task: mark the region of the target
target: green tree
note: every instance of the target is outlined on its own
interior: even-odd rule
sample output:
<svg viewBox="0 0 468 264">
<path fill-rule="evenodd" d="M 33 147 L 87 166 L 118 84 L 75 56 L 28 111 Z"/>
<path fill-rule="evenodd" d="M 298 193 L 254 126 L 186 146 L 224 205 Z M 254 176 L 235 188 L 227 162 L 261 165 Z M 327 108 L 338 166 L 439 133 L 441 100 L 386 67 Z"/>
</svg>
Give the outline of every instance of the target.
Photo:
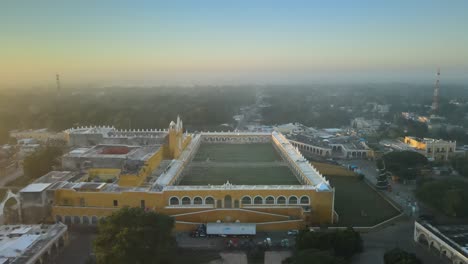
<svg viewBox="0 0 468 264">
<path fill-rule="evenodd" d="M 384 263 L 387 264 L 422 264 L 422 261 L 417 258 L 414 254 L 410 253 L 409 253 L 398 248 L 396 248 L 389 251 L 387 251 L 384 255 Z"/>
<path fill-rule="evenodd" d="M 337 230 L 333 232 L 317 232 L 301 231 L 296 238 L 296 247 L 299 251 L 309 249 L 314 249 L 322 251 L 332 251 L 334 255 L 348 259 L 352 257 L 355 254 L 362 252 L 363 248 L 363 243 L 359 233 L 352 228 L 348 228 L 344 230 Z"/>
<path fill-rule="evenodd" d="M 174 226 L 174 221 L 171 217 L 151 211 L 146 211 L 140 208 L 129 208 L 127 207 L 115 212 L 110 216 L 101 221 L 98 226 L 98 234 L 94 244 L 94 248 L 96 259 L 98 264 L 123 264 L 127 263 L 144 264 L 158 264 L 173 263 L 176 245 L 175 239 L 172 235 L 172 230 Z"/>
<path fill-rule="evenodd" d="M 308 249 L 301 251 L 297 252 L 294 256 L 283 261 L 284 264 L 346 264 L 345 260 L 339 257 L 334 256 L 330 251 L 322 251 L 315 249 Z"/>
<path fill-rule="evenodd" d="M 334 249 L 335 255 L 348 259 L 352 257 L 355 254 L 362 252 L 363 248 L 363 242 L 361 238 L 360 233 L 356 232 L 353 228 L 346 228 L 348 229 L 338 231 L 335 233 L 334 238 L 332 243 Z"/>
<path fill-rule="evenodd" d="M 52 170 L 53 166 L 61 163 L 57 160 L 62 154 L 62 149 L 56 147 L 52 147 L 48 146 L 49 147 L 42 148 L 30 155 L 26 157 L 23 164 L 24 174 L 28 177 L 35 179 L 47 173 Z"/>
<path fill-rule="evenodd" d="M 468 190 L 468 183 L 458 180 L 440 180 L 436 181 L 432 181 L 424 182 L 416 191 L 417 198 L 429 205 L 449 216 L 464 217 L 468 216 L 468 193 L 465 191 Z"/>
</svg>

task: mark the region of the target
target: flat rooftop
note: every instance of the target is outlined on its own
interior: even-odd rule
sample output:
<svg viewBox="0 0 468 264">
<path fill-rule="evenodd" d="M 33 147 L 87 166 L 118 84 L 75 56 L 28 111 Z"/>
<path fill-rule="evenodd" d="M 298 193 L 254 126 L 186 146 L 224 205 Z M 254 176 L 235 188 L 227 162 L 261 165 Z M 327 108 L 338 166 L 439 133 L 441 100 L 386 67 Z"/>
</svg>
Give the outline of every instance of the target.
<svg viewBox="0 0 468 264">
<path fill-rule="evenodd" d="M 428 229 L 435 235 L 442 240 L 448 244 L 467 258 L 468 258 L 468 224 L 455 225 L 436 225 L 430 224 L 424 221 L 416 221 L 424 227 Z"/>
<path fill-rule="evenodd" d="M 6 225 L 0 226 L 0 260 L 7 261 L 2 263 L 20 264 L 27 263 L 30 259 L 32 257 L 39 252 L 50 243 L 60 238 L 67 230 L 67 226 L 60 223 L 50 225 Z"/>
<path fill-rule="evenodd" d="M 184 175 L 181 181 L 178 185 L 185 186 L 217 185 L 221 185 L 227 182 L 236 185 L 301 185 L 296 177 L 285 162 L 277 152 L 272 143 L 236 144 L 202 143 L 199 148 L 192 161 L 187 166 L 184 171 Z"/>
<path fill-rule="evenodd" d="M 161 148 L 161 145 L 142 146 L 116 145 L 109 144 L 105 145 L 101 144 L 93 147 L 82 147 L 74 149 L 68 153 L 64 155 L 64 157 L 75 158 L 85 157 L 88 158 L 118 158 L 134 160 L 146 160 L 148 159 Z"/>
</svg>

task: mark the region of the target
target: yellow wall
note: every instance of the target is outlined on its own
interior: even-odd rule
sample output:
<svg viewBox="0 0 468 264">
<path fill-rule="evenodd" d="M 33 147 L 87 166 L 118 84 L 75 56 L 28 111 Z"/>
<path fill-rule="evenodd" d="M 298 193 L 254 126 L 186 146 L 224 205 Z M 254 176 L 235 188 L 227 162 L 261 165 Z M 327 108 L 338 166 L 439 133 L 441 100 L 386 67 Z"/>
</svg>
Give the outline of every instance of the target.
<svg viewBox="0 0 468 264">
<path fill-rule="evenodd" d="M 425 150 L 426 148 L 426 144 L 415 139 L 410 137 L 405 137 L 404 140 L 405 143 L 413 147 L 418 149 Z"/>
<path fill-rule="evenodd" d="M 110 168 L 92 168 L 88 170 L 88 174 L 90 179 L 97 177 L 98 177 L 105 180 L 114 178 L 119 176 L 119 175 L 121 171 L 120 169 Z"/>
<path fill-rule="evenodd" d="M 148 159 L 142 167 L 137 174 L 122 174 L 120 175 L 118 184 L 121 186 L 140 186 L 153 171 L 157 168 L 164 157 L 164 146 L 162 146 L 153 156 Z"/>
<path fill-rule="evenodd" d="M 143 199 L 146 207 L 168 215 L 174 216 L 177 221 L 194 222 L 215 222 L 216 220 L 249 222 L 258 223 L 292 219 L 303 220 L 304 224 L 318 224 L 331 223 L 333 192 L 316 192 L 312 190 L 199 190 L 183 190 L 159 192 L 94 192 L 76 191 L 72 189 L 63 189 L 55 191 L 55 199 L 56 203 L 53 208 L 52 216 L 58 215 L 83 216 L 108 216 L 112 211 L 126 206 L 139 208 Z M 259 195 L 265 198 L 270 195 L 275 197 L 282 196 L 288 197 L 292 195 L 299 197 L 306 195 L 310 197 L 311 214 L 303 212 L 301 205 L 251 205 L 241 206 L 242 211 L 236 208 L 227 209 L 223 208 L 215 209 L 218 200 L 224 200 L 225 195 L 230 195 L 232 199 L 232 204 L 234 208 L 234 201 L 239 200 L 246 195 L 253 197 Z M 205 207 L 195 208 L 188 206 L 169 206 L 169 199 L 174 196 L 181 199 L 186 196 L 191 198 L 198 197 L 214 197 L 215 205 L 210 208 Z M 118 205 L 114 207 L 114 200 L 118 201 Z"/>
</svg>

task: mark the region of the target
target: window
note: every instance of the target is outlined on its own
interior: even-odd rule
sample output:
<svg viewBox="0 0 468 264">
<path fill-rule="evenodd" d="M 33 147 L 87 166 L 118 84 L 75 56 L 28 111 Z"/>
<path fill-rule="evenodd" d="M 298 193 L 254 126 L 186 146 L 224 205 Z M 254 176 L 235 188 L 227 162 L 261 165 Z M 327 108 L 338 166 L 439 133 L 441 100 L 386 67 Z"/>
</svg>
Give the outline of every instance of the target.
<svg viewBox="0 0 468 264">
<path fill-rule="evenodd" d="M 297 197 L 293 196 L 289 198 L 289 204 L 297 204 L 298 200 L 297 201 Z"/>
<path fill-rule="evenodd" d="M 118 200 L 113 200 L 113 206 L 116 207 L 118 206 Z"/>
<path fill-rule="evenodd" d="M 85 205 L 85 199 L 84 198 L 80 198 L 80 206 L 84 207 Z"/>
<path fill-rule="evenodd" d="M 301 197 L 301 201 L 300 199 L 301 204 L 309 204 L 309 197 L 305 196 Z"/>
<path fill-rule="evenodd" d="M 140 202 L 140 206 L 143 210 L 144 209 L 146 208 L 145 204 L 145 200 L 141 200 Z"/>
<path fill-rule="evenodd" d="M 251 204 L 251 198 L 247 196 L 245 197 L 243 197 L 242 200 L 241 199 L 243 206 L 245 204 L 246 205 Z"/>
<path fill-rule="evenodd" d="M 263 204 L 263 200 L 262 197 L 258 196 L 254 198 L 254 204 Z"/>
<path fill-rule="evenodd" d="M 204 202 L 202 202 L 202 198 L 200 197 L 195 197 L 194 200 L 194 204 L 200 205 Z"/>
<path fill-rule="evenodd" d="M 212 197 L 209 197 L 205 198 L 205 204 L 214 204 L 214 199 Z"/>
<path fill-rule="evenodd" d="M 265 201 L 267 205 L 268 204 L 274 204 L 274 197 L 270 196 L 268 197 L 267 197 Z"/>
<path fill-rule="evenodd" d="M 182 199 L 182 205 L 190 205 L 191 203 L 191 201 L 189 197 L 185 197 L 183 198 Z"/>
<path fill-rule="evenodd" d="M 277 204 L 286 204 L 286 198 L 283 196 L 281 196 L 277 198 Z"/>
<path fill-rule="evenodd" d="M 177 197 L 174 197 L 170 198 L 170 205 L 179 205 L 179 199 Z"/>
</svg>

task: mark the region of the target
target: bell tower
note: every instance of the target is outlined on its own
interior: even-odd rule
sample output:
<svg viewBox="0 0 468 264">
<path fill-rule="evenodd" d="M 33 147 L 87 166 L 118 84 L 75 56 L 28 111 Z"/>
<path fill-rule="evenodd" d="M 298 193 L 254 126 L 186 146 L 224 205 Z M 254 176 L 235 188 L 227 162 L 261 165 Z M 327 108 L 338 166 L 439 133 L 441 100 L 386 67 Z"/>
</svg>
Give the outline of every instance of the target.
<svg viewBox="0 0 468 264">
<path fill-rule="evenodd" d="M 179 156 L 182 150 L 183 132 L 183 124 L 179 116 L 178 115 L 177 120 L 175 124 L 172 120 L 169 125 L 169 152 L 170 158 L 175 159 Z"/>
</svg>

